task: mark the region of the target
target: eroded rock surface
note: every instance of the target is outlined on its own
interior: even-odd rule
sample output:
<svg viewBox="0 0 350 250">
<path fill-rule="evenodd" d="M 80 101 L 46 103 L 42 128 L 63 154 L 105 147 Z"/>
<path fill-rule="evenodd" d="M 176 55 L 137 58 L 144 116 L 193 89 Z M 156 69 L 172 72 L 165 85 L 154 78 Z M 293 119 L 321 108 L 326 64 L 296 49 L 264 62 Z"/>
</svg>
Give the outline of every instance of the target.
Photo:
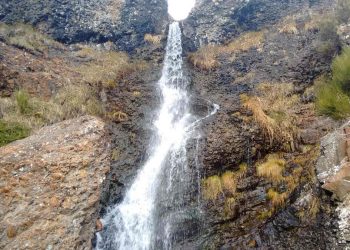
<svg viewBox="0 0 350 250">
<path fill-rule="evenodd" d="M 323 184 L 322 188 L 332 193 L 334 198 L 339 201 L 337 209 L 336 208 L 338 219 L 338 231 L 337 231 L 339 242 L 345 244 L 350 241 L 350 127 L 348 122 L 346 124 L 323 138 L 321 142 L 321 153 L 316 166 L 319 181 Z"/>
<path fill-rule="evenodd" d="M 166 1 L 160 0 L 115 0 L 59 1 L 55 0 L 47 1 L 46 0 L 14 1 L 0 0 L 0 21 L 13 23 L 18 22 L 23 22 L 32 24 L 38 27 L 45 32 L 49 33 L 57 40 L 70 43 L 75 42 L 83 42 L 90 41 L 99 43 L 109 41 L 116 42 L 120 49 L 130 51 L 138 47 L 143 43 L 145 33 L 162 33 L 166 28 L 167 12 Z"/>
<path fill-rule="evenodd" d="M 30 137 L 0 148 L 0 235 L 0 249 L 86 249 L 90 248 L 96 220 L 98 216 L 97 212 L 102 184 L 110 167 L 109 137 L 104 122 L 94 117 L 86 116 L 66 121 L 47 127 L 42 128 Z"/>
</svg>

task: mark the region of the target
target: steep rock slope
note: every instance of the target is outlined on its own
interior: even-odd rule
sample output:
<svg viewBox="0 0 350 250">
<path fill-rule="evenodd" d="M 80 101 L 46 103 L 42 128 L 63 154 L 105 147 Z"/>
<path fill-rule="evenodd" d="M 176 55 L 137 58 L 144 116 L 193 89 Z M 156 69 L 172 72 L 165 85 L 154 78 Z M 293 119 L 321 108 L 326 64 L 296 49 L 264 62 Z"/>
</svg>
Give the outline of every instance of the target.
<svg viewBox="0 0 350 250">
<path fill-rule="evenodd" d="M 318 7 L 320 3 L 325 2 L 331 4 L 334 2 L 327 0 L 304 0 L 300 1 L 276 0 L 229 0 L 225 1 L 219 0 L 198 0 L 194 9 L 189 17 L 184 22 L 184 35 L 187 43 L 190 49 L 197 48 L 202 45 L 210 43 L 221 43 L 226 42 L 236 36 L 243 32 L 258 30 L 274 24 L 288 15 L 292 13 L 297 13 L 305 9 Z"/>
<path fill-rule="evenodd" d="M 90 41 L 99 43 L 109 41 L 116 42 L 119 48 L 127 51 L 131 51 L 143 44 L 143 38 L 146 33 L 157 34 L 164 32 L 167 21 L 166 1 L 160 0 L 140 0 L 136 1 L 130 0 L 69 1 L 46 0 L 34 1 L 10 1 L 2 0 L 0 3 L 0 21 L 12 23 L 19 22 L 29 23 L 48 33 L 57 40 L 68 43 Z"/>
</svg>

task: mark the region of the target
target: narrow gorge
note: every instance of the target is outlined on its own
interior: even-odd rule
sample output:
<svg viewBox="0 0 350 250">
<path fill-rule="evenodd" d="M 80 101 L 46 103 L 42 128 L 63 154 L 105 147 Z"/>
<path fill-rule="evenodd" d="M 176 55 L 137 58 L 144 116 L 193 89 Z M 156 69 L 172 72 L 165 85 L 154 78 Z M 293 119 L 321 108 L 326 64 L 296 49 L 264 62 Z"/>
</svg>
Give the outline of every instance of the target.
<svg viewBox="0 0 350 250">
<path fill-rule="evenodd" d="M 350 0 L 103 0 L 67 1 L 45 0 L 0 0 L 0 249 L 67 249 L 124 250 L 183 249 L 350 249 L 350 244 L 350 139 Z"/>
</svg>

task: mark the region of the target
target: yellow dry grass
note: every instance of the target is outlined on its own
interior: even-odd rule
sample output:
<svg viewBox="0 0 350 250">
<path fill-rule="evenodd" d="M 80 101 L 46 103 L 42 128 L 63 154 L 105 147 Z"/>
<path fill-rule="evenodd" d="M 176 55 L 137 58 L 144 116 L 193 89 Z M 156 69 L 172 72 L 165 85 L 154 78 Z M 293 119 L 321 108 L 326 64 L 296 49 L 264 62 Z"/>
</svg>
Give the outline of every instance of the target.
<svg viewBox="0 0 350 250">
<path fill-rule="evenodd" d="M 189 55 L 189 60 L 192 64 L 194 66 L 200 69 L 205 70 L 211 70 L 219 66 L 218 56 L 225 54 L 232 54 L 247 51 L 252 48 L 260 48 L 263 44 L 265 37 L 265 31 L 259 31 L 257 32 L 248 32 L 243 34 L 237 38 L 226 45 L 208 45 L 201 48 L 196 52 Z"/>
<path fill-rule="evenodd" d="M 223 191 L 221 183 L 220 177 L 216 175 L 217 176 L 212 176 L 207 178 L 202 181 L 202 188 L 203 196 L 205 200 L 216 200 L 220 194 L 223 194 Z"/>
<path fill-rule="evenodd" d="M 225 201 L 224 208 L 224 212 L 225 216 L 229 216 L 230 217 L 234 215 L 236 202 L 235 198 L 227 198 Z"/>
<path fill-rule="evenodd" d="M 221 183 L 224 191 L 229 194 L 233 195 L 236 191 L 236 187 L 237 185 L 235 175 L 234 173 L 230 171 L 226 171 L 221 177 Z"/>
<path fill-rule="evenodd" d="M 2 116 L 2 120 L 9 123 L 21 124 L 31 130 L 35 130 L 43 126 L 55 123 L 63 120 L 77 117 L 83 115 L 91 115 L 102 116 L 104 112 L 102 105 L 100 102 L 94 89 L 90 86 L 82 84 L 76 85 L 66 85 L 60 89 L 56 96 L 47 101 L 25 94 L 20 99 L 18 93 L 25 93 L 21 91 L 16 92 L 15 95 L 10 98 L 0 98 L 0 109 Z"/>
<path fill-rule="evenodd" d="M 227 53 L 242 52 L 247 51 L 252 48 L 259 48 L 262 46 L 265 39 L 265 32 L 263 31 L 259 31 L 255 32 L 248 32 L 243 34 L 236 39 L 225 46 L 223 47 L 221 51 Z"/>
<path fill-rule="evenodd" d="M 256 166 L 257 174 L 259 177 L 263 177 L 276 184 L 280 183 L 283 179 L 283 173 L 285 166 L 286 163 L 284 159 L 280 158 L 280 156 L 276 154 L 270 154 L 272 155 L 268 155 L 267 160 L 263 163 Z"/>
<path fill-rule="evenodd" d="M 265 135 L 269 137 L 270 141 L 271 145 L 274 139 L 275 129 L 276 125 L 274 120 L 266 114 L 264 110 L 263 111 L 263 106 L 260 98 L 256 97 L 249 97 L 246 95 L 241 95 L 241 100 L 243 103 L 243 107 L 247 108 L 248 110 L 252 111 L 254 119 L 262 128 Z"/>
<path fill-rule="evenodd" d="M 217 61 L 217 57 L 219 54 L 219 50 L 218 46 L 213 45 L 209 45 L 199 49 L 198 51 L 189 55 L 189 60 L 192 64 L 194 66 L 200 69 L 205 70 L 211 70 L 219 66 L 219 62 Z"/>
<path fill-rule="evenodd" d="M 278 29 L 279 33 L 290 34 L 298 34 L 299 32 L 297 26 L 296 21 L 294 16 L 287 16 L 287 17 L 283 19 L 281 23 L 278 25 Z"/>
<path fill-rule="evenodd" d="M 84 57 L 90 59 L 90 61 L 77 67 L 77 71 L 83 76 L 84 81 L 89 83 L 96 84 L 101 84 L 107 88 L 112 88 L 117 86 L 118 82 L 122 80 L 127 76 L 137 71 L 144 70 L 147 68 L 147 64 L 143 61 L 130 61 L 128 55 L 123 52 L 107 51 L 103 51 L 97 50 L 93 48 L 85 46 L 81 50 L 77 52 L 77 56 Z"/>
<path fill-rule="evenodd" d="M 329 14 L 325 14 L 314 12 L 312 13 L 310 13 L 310 19 L 306 22 L 305 22 L 304 26 L 304 30 L 307 31 L 313 31 L 319 28 L 320 25 L 325 19 L 328 15 Z"/>
<path fill-rule="evenodd" d="M 276 191 L 273 189 L 269 189 L 267 193 L 267 197 L 271 202 L 271 203 L 275 209 L 282 207 L 284 207 L 287 199 L 288 198 L 288 194 L 286 193 L 280 193 Z"/>
<path fill-rule="evenodd" d="M 32 26 L 27 24 L 19 23 L 11 25 L 3 23 L 0 23 L 0 37 L 5 40 L 5 42 L 9 44 L 28 51 L 31 52 L 39 52 L 43 53 L 48 51 L 50 47 L 63 48 L 62 44 L 55 41 L 47 35 L 41 33 Z"/>
<path fill-rule="evenodd" d="M 295 109 L 301 98 L 297 95 L 293 94 L 293 85 L 286 83 L 270 84 L 272 83 L 262 83 L 257 88 L 258 96 L 253 96 L 241 95 L 242 106 L 251 111 L 255 120 L 263 130 L 265 134 L 269 139 L 271 146 L 274 140 L 278 140 L 285 144 L 286 149 L 294 151 L 295 149 L 295 143 L 294 141 L 297 136 L 298 130 L 297 132 Z"/>
<path fill-rule="evenodd" d="M 147 34 L 145 34 L 144 39 L 147 42 L 154 45 L 159 45 L 161 43 L 162 37 L 161 35 Z"/>
</svg>

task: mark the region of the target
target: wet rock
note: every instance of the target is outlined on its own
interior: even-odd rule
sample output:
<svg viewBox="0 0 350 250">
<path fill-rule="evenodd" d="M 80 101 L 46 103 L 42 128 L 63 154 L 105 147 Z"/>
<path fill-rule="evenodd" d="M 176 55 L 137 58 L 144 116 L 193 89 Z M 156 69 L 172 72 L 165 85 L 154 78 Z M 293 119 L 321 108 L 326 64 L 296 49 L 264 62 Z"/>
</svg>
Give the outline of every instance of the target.
<svg viewBox="0 0 350 250">
<path fill-rule="evenodd" d="M 0 235 L 0 249 L 44 249 L 48 248 L 55 249 L 87 249 L 91 247 L 91 240 L 94 230 L 94 224 L 98 216 L 99 199 L 103 180 L 110 167 L 109 138 L 104 122 L 96 118 L 87 116 L 66 121 L 39 130 L 32 136 L 0 148 L 0 223 L 0 232 L 7 232 Z"/>
</svg>

